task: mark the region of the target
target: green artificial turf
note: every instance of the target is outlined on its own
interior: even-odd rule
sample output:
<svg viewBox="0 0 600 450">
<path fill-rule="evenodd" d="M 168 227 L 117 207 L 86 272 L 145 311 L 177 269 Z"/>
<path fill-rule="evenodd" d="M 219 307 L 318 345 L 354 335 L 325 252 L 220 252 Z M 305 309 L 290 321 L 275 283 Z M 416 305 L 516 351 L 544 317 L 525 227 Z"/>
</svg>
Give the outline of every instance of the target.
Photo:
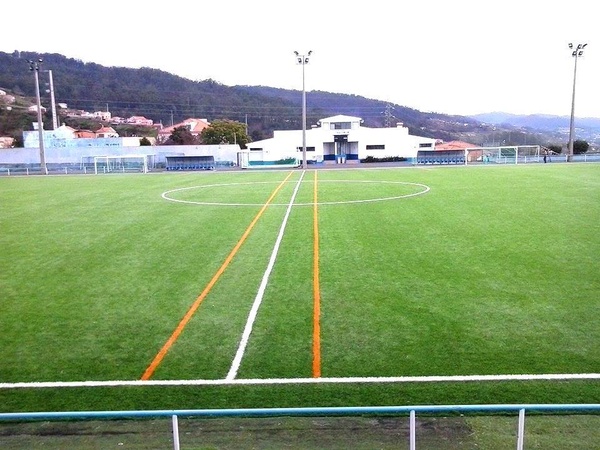
<svg viewBox="0 0 600 450">
<path fill-rule="evenodd" d="M 319 238 L 321 371 L 323 377 L 374 377 L 464 375 L 597 373 L 600 366 L 600 279 L 600 164 L 558 164 L 525 166 L 327 170 L 289 171 L 192 173 L 132 175 L 1 177 L 0 182 L 0 382 L 138 380 L 242 237 L 244 242 L 154 373 L 153 380 L 225 379 L 287 212 L 287 222 L 237 378 L 310 378 L 312 361 L 314 210 L 315 175 L 319 203 L 317 213 Z M 318 385 L 1 389 L 2 411 L 165 408 L 313 406 L 528 402 L 591 403 L 600 401 L 599 381 L 555 381 Z M 297 187 L 295 205 L 287 209 Z M 261 208 L 273 194 L 270 207 Z"/>
</svg>

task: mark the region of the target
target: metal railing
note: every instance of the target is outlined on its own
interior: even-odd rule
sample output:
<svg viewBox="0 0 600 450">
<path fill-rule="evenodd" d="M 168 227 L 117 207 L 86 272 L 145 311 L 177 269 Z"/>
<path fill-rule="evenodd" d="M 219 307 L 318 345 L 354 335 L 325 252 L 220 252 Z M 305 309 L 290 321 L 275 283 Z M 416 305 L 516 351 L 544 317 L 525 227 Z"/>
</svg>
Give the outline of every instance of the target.
<svg viewBox="0 0 600 450">
<path fill-rule="evenodd" d="M 40 412 L 0 413 L 0 421 L 27 421 L 42 420 L 55 421 L 59 420 L 157 418 L 171 417 L 172 423 L 173 445 L 174 450 L 180 450 L 180 438 L 178 421 L 179 417 L 203 417 L 207 418 L 230 417 L 273 417 L 290 416 L 294 417 L 305 416 L 353 416 L 376 415 L 409 415 L 409 450 L 416 450 L 416 419 L 417 413 L 427 414 L 498 413 L 518 413 L 517 439 L 516 446 L 517 450 L 523 450 L 525 433 L 525 412 L 550 413 L 578 413 L 589 412 L 596 413 L 600 412 L 600 404 L 507 404 L 489 405 L 440 405 L 406 406 L 339 407 L 285 408 L 231 409 L 157 410 L 135 411 L 94 411 L 72 412 Z"/>
</svg>

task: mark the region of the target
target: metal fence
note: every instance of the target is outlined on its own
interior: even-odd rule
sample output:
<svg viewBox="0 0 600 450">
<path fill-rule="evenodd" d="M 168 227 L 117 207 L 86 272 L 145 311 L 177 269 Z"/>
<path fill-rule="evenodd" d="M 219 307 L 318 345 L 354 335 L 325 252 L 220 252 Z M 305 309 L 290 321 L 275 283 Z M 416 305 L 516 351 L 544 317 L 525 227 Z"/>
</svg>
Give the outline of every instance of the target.
<svg viewBox="0 0 600 450">
<path fill-rule="evenodd" d="M 141 411 L 94 411 L 72 412 L 40 412 L 0 413 L 0 422 L 13 421 L 57 421 L 68 420 L 170 418 L 172 425 L 172 443 L 174 450 L 180 450 L 180 445 L 179 419 L 195 417 L 206 418 L 258 418 L 289 416 L 293 417 L 312 416 L 322 417 L 327 416 L 367 416 L 372 415 L 383 416 L 409 416 L 409 429 L 407 446 L 411 450 L 416 450 L 418 438 L 417 433 L 417 415 L 453 414 L 458 415 L 473 413 L 486 414 L 515 414 L 517 429 L 515 446 L 517 450 L 523 450 L 524 446 L 526 413 L 552 413 L 571 414 L 576 413 L 599 414 L 600 404 L 507 404 L 489 405 L 451 405 L 397 406 L 349 407 L 282 408 L 234 409 L 153 410 Z"/>
</svg>

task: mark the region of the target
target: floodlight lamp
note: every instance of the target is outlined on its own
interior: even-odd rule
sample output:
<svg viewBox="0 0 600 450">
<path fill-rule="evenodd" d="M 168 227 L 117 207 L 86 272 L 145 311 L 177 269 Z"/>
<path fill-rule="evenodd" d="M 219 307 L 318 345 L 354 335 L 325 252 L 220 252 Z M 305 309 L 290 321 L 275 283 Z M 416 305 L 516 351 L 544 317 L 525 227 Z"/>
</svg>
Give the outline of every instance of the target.
<svg viewBox="0 0 600 450">
<path fill-rule="evenodd" d="M 302 64 L 302 58 L 300 57 L 298 57 L 297 60 L 299 64 Z"/>
<path fill-rule="evenodd" d="M 571 43 L 568 44 L 568 45 L 571 50 L 573 48 L 573 44 Z"/>
<path fill-rule="evenodd" d="M 294 53 L 296 56 L 300 56 L 299 55 L 298 51 L 294 51 Z"/>
<path fill-rule="evenodd" d="M 584 44 L 583 44 L 581 48 L 583 49 L 589 44 L 586 43 Z"/>
<path fill-rule="evenodd" d="M 579 51 L 578 56 L 582 56 L 583 55 L 583 51 Z"/>
<path fill-rule="evenodd" d="M 304 64 L 307 64 L 309 62 L 309 58 L 307 56 L 304 60 Z"/>
<path fill-rule="evenodd" d="M 312 54 L 312 50 L 311 49 L 308 53 L 308 57 L 309 56 Z"/>
<path fill-rule="evenodd" d="M 577 50 L 575 50 L 574 52 L 573 50 L 572 56 L 575 57 L 577 56 Z"/>
</svg>

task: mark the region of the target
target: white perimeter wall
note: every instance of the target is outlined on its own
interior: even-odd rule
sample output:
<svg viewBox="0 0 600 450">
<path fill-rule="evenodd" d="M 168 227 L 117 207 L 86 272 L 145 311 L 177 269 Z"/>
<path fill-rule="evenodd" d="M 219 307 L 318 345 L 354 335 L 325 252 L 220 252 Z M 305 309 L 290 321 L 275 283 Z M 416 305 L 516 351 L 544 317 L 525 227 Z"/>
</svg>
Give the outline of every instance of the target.
<svg viewBox="0 0 600 450">
<path fill-rule="evenodd" d="M 115 146 L 56 148 L 46 148 L 44 152 L 46 164 L 79 164 L 84 157 L 105 156 L 115 156 L 128 155 L 134 153 L 155 155 L 155 163 L 165 162 L 165 156 L 214 156 L 215 161 L 237 162 L 237 154 L 240 150 L 240 145 L 230 145 L 202 145 L 146 146 L 137 147 Z M 35 147 L 23 148 L 0 149 L 0 164 L 40 164 L 39 148 Z"/>
</svg>

